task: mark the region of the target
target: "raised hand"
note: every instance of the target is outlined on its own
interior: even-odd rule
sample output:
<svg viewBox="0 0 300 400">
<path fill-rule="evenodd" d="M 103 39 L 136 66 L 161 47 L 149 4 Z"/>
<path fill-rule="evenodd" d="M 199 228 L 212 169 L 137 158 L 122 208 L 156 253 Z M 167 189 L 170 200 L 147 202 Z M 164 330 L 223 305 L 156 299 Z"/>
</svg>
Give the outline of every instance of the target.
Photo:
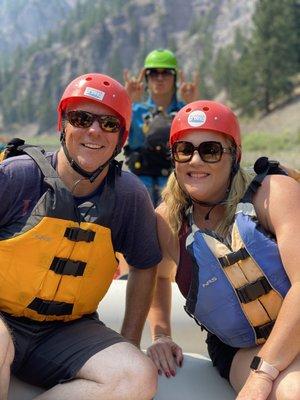
<svg viewBox="0 0 300 400">
<path fill-rule="evenodd" d="M 161 336 L 155 340 L 151 346 L 147 350 L 147 354 L 152 360 L 156 366 L 159 374 L 164 373 L 168 377 L 175 376 L 177 366 L 181 367 L 183 360 L 183 356 L 182 349 L 168 336 Z"/>
<path fill-rule="evenodd" d="M 142 100 L 142 98 L 144 90 L 144 84 L 143 82 L 145 74 L 145 70 L 146 69 L 142 68 L 137 77 L 130 74 L 129 70 L 125 69 L 123 73 L 123 76 L 125 84 L 124 85 L 130 98 L 132 102 L 138 102 Z"/>
<path fill-rule="evenodd" d="M 180 70 L 179 73 L 179 87 L 178 91 L 181 98 L 185 103 L 189 103 L 200 99 L 199 82 L 200 84 L 200 75 L 199 71 L 195 71 L 193 74 L 193 78 L 191 82 L 186 82 L 185 79 L 184 74 L 182 70 Z"/>
</svg>

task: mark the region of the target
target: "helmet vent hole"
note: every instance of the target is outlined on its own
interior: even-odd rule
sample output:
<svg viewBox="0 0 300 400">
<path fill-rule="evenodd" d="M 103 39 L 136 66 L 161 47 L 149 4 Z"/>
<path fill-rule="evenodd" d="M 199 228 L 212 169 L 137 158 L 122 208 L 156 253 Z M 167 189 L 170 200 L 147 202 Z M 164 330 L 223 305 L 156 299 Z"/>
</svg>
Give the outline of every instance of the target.
<svg viewBox="0 0 300 400">
<path fill-rule="evenodd" d="M 208 111 L 209 109 L 210 108 L 206 106 L 204 107 L 203 108 L 204 111 Z"/>
<path fill-rule="evenodd" d="M 102 83 L 106 86 L 109 86 L 111 84 L 107 81 L 105 81 Z"/>
<path fill-rule="evenodd" d="M 86 77 L 86 81 L 91 81 L 92 79 L 92 77 Z"/>
<path fill-rule="evenodd" d="M 186 109 L 186 111 L 187 113 L 191 111 L 192 109 L 190 107 Z"/>
</svg>

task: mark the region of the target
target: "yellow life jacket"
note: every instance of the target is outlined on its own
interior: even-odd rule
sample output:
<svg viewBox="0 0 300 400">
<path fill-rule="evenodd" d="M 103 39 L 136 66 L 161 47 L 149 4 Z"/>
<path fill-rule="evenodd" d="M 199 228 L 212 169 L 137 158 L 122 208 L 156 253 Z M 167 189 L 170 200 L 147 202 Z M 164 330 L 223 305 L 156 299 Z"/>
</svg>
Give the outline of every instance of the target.
<svg viewBox="0 0 300 400">
<path fill-rule="evenodd" d="M 1 162 L 6 158 L 5 155 L 5 149 L 1 151 L 0 154 L 0 162 Z"/>
<path fill-rule="evenodd" d="M 117 263 L 111 237 L 110 223 L 114 205 L 114 192 L 115 168 L 111 166 L 103 192 L 90 206 L 94 213 L 87 213 L 87 217 L 83 220 L 71 194 L 65 186 L 41 151 L 33 147 L 25 148 L 24 152 L 31 156 L 38 165 L 44 176 L 44 183 L 48 186 L 48 190 L 44 193 L 21 229 L 16 232 L 14 226 L 5 226 L 5 234 L 0 235 L 0 310 L 15 316 L 23 316 L 40 321 L 60 320 L 67 321 L 79 318 L 83 315 L 94 312 L 110 285 L 117 267 Z"/>
</svg>

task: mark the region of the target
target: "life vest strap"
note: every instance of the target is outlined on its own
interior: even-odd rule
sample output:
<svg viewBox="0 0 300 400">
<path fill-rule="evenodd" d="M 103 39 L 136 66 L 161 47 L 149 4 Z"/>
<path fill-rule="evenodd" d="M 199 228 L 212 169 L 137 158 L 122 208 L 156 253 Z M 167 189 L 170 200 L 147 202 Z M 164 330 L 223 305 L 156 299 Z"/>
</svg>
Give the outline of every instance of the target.
<svg viewBox="0 0 300 400">
<path fill-rule="evenodd" d="M 95 236 L 95 232 L 91 230 L 85 230 L 77 227 L 74 227 L 70 228 L 66 228 L 66 230 L 64 236 L 68 238 L 69 240 L 77 242 L 82 241 L 88 242 L 92 242 L 93 241 Z"/>
<path fill-rule="evenodd" d="M 76 261 L 65 258 L 54 257 L 54 258 L 50 267 L 50 270 L 52 270 L 56 273 L 62 275 L 82 276 L 84 272 L 86 266 L 86 262 L 80 261 Z"/>
<path fill-rule="evenodd" d="M 238 251 L 226 254 L 225 256 L 218 258 L 218 259 L 222 266 L 224 268 L 234 264 L 249 257 L 249 253 L 248 252 L 245 248 L 242 248 L 238 250 Z"/>
<path fill-rule="evenodd" d="M 270 322 L 260 326 L 256 327 L 254 327 L 256 333 L 257 339 L 267 339 L 271 332 L 274 325 L 275 321 L 270 321 Z"/>
<path fill-rule="evenodd" d="M 258 278 L 255 282 L 253 282 L 245 285 L 239 288 L 236 288 L 236 291 L 241 303 L 248 303 L 268 293 L 272 288 L 265 276 Z"/>
<path fill-rule="evenodd" d="M 58 316 L 65 315 L 71 315 L 73 310 L 74 305 L 70 303 L 54 301 L 44 300 L 39 298 L 35 298 L 28 306 L 28 308 L 33 310 L 37 312 L 38 314 L 47 315 L 54 315 Z"/>
</svg>

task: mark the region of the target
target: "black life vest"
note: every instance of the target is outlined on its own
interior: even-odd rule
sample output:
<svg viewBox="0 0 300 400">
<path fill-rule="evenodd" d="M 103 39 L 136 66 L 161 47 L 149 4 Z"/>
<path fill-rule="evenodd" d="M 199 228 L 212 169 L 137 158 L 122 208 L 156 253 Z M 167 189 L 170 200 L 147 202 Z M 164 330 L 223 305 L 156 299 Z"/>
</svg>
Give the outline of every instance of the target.
<svg viewBox="0 0 300 400">
<path fill-rule="evenodd" d="M 167 114 L 160 108 L 157 108 L 145 118 L 145 122 L 142 128 L 145 136 L 145 142 L 143 147 L 135 150 L 130 149 L 129 147 L 125 148 L 126 163 L 131 171 L 137 175 L 162 176 L 168 176 L 172 169 L 171 157 L 169 143 L 169 137 L 171 124 L 174 117 L 175 113 Z"/>
</svg>

